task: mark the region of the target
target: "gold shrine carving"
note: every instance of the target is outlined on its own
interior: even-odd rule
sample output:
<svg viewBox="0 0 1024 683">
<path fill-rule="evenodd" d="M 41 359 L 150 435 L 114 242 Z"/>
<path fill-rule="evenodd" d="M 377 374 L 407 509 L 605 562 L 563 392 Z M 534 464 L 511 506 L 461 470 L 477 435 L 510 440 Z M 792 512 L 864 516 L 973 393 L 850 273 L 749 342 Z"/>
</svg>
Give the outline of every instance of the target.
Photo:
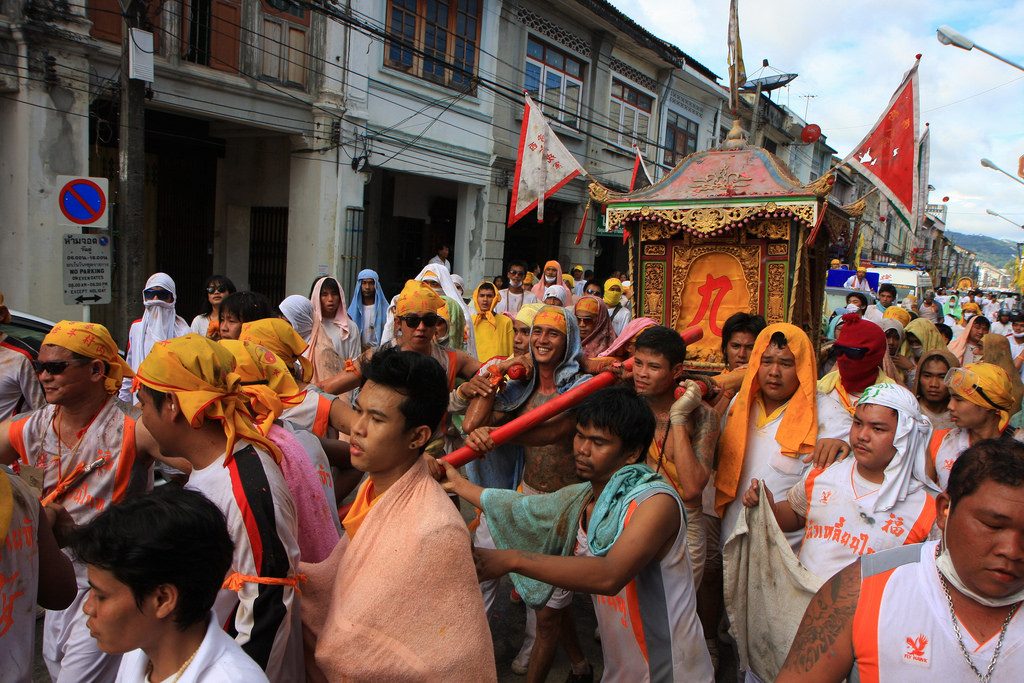
<svg viewBox="0 0 1024 683">
<path fill-rule="evenodd" d="M 789 240 L 790 235 L 789 220 L 785 219 L 766 219 L 747 225 L 747 232 L 751 237 L 766 238 L 776 240 Z"/>
<path fill-rule="evenodd" d="M 661 244 L 648 244 L 644 246 L 644 256 L 664 256 L 666 253 L 666 249 L 665 245 Z"/>
<path fill-rule="evenodd" d="M 724 232 L 734 229 L 744 220 L 759 219 L 774 223 L 793 219 L 808 225 L 814 225 L 814 204 L 779 204 L 769 202 L 764 204 L 723 207 L 653 208 L 648 206 L 625 208 L 609 207 L 607 211 L 607 231 L 616 230 L 630 223 L 641 222 L 640 237 L 643 242 L 655 241 L 672 237 L 681 231 L 700 236 L 706 236 L 719 231 Z M 764 213 L 782 212 L 781 216 L 763 218 Z"/>
<path fill-rule="evenodd" d="M 768 256 L 787 256 L 789 253 L 789 245 L 786 243 L 773 243 L 767 245 Z"/>
<path fill-rule="evenodd" d="M 783 263 L 768 263 L 767 267 L 766 282 L 766 319 L 769 324 L 784 321 L 785 298 L 786 288 L 785 284 L 787 264 Z"/>
<path fill-rule="evenodd" d="M 665 263 L 647 262 L 644 267 L 643 294 L 643 315 L 657 321 L 662 322 L 663 309 L 662 305 L 665 293 Z"/>
<path fill-rule="evenodd" d="M 722 167 L 718 171 L 708 174 L 702 178 L 696 178 L 690 183 L 699 193 L 728 193 L 743 189 L 753 180 L 750 176 L 740 173 L 729 171 L 726 167 Z"/>
</svg>

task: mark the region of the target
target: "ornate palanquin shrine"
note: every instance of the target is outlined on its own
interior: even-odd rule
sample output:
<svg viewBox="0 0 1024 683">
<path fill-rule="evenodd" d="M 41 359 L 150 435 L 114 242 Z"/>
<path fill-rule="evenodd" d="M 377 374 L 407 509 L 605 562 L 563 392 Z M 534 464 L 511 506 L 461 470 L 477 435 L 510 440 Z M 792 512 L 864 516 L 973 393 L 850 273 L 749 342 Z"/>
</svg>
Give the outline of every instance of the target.
<svg viewBox="0 0 1024 683">
<path fill-rule="evenodd" d="M 687 364 L 695 370 L 715 370 L 723 368 L 721 345 L 722 324 L 738 311 L 762 314 L 769 323 L 788 321 L 804 328 L 817 344 L 826 270 L 832 257 L 845 257 L 851 242 L 851 213 L 827 201 L 834 179 L 830 173 L 808 185 L 801 184 L 779 158 L 761 148 L 730 140 L 731 148 L 697 153 L 687 157 L 657 184 L 629 193 L 615 193 L 596 183 L 589 186 L 592 199 L 605 206 L 607 230 L 622 228 L 630 233 L 630 276 L 634 282 L 635 317 L 648 316 L 680 331 L 696 324 L 704 329 L 703 340 L 688 347 Z"/>
</svg>

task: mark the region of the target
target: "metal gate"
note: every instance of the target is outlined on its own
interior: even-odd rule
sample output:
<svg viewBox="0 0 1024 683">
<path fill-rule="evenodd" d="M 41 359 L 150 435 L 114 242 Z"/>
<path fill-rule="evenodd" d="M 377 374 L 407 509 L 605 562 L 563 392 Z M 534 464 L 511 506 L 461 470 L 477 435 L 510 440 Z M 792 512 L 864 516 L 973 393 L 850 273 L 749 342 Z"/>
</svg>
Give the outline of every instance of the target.
<svg viewBox="0 0 1024 683">
<path fill-rule="evenodd" d="M 251 290 L 265 295 L 276 305 L 285 297 L 288 229 L 288 207 L 251 207 L 250 216 L 249 282 Z"/>
</svg>

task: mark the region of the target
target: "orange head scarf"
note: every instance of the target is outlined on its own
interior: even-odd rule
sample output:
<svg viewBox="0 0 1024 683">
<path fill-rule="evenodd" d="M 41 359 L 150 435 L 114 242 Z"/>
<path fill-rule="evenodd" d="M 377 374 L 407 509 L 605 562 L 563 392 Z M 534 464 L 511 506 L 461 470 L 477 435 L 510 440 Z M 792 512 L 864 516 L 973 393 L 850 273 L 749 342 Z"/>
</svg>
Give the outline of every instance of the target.
<svg viewBox="0 0 1024 683">
<path fill-rule="evenodd" d="M 719 464 L 715 480 L 716 492 L 715 509 L 722 515 L 726 506 L 735 499 L 740 485 L 740 478 L 746 453 L 749 421 L 757 418 L 753 415 L 760 392 L 758 369 L 771 338 L 776 333 L 782 333 L 795 357 L 797 375 L 799 383 L 796 393 L 790 398 L 776 433 L 776 439 L 784 456 L 800 457 L 813 451 L 817 437 L 817 402 L 815 353 L 808 336 L 799 328 L 786 322 L 768 325 L 757 337 L 742 384 L 730 409 L 720 443 Z"/>
<path fill-rule="evenodd" d="M 257 418 L 257 425 L 262 433 L 266 435 L 274 421 L 280 416 L 285 408 L 298 406 L 306 395 L 298 387 L 284 363 L 270 350 L 251 342 L 238 340 L 222 340 L 219 342 L 230 351 L 235 358 L 235 371 L 241 378 L 241 390 L 250 400 L 250 406 Z"/>
<path fill-rule="evenodd" d="M 161 392 L 173 394 L 190 426 L 198 429 L 207 419 L 220 421 L 227 439 L 226 454 L 230 457 L 238 440 L 243 439 L 258 445 L 280 463 L 282 456 L 277 446 L 258 431 L 253 424 L 247 397 L 242 392 L 242 379 L 235 371 L 235 357 L 225 346 L 195 334 L 189 335 L 155 343 L 136 373 L 136 383 Z"/>
<path fill-rule="evenodd" d="M 279 318 L 267 318 L 243 324 L 239 340 L 250 342 L 267 349 L 277 356 L 286 366 L 296 362 L 300 364 L 302 372 L 302 381 L 309 382 L 312 376 L 312 365 L 308 358 L 302 355 L 309 346 L 288 322 Z"/>
<path fill-rule="evenodd" d="M 890 305 L 883 314 L 883 318 L 895 320 L 905 327 L 911 322 L 912 318 L 910 312 L 900 306 L 894 305 Z"/>
<path fill-rule="evenodd" d="M 399 295 L 396 304 L 396 318 L 411 314 L 423 314 L 436 311 L 445 304 L 443 300 L 429 285 L 422 281 L 409 280 Z"/>
<path fill-rule="evenodd" d="M 108 367 L 104 386 L 108 394 L 118 393 L 124 377 L 133 377 L 135 374 L 127 363 L 121 358 L 108 330 L 103 325 L 92 323 L 65 320 L 57 323 L 45 337 L 42 343 L 61 347 L 83 356 L 104 361 Z"/>
</svg>

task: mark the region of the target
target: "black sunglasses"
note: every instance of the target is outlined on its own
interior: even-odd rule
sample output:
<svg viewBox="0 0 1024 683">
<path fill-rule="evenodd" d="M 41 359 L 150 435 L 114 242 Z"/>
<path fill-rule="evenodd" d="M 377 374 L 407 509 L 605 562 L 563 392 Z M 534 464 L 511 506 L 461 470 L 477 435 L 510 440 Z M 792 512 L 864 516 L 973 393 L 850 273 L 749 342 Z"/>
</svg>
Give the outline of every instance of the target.
<svg viewBox="0 0 1024 683">
<path fill-rule="evenodd" d="M 206 288 L 206 292 L 209 294 L 218 293 L 224 293 L 228 292 L 228 287 L 225 285 L 211 285 Z"/>
<path fill-rule="evenodd" d="M 69 365 L 73 363 L 84 363 L 91 362 L 91 359 L 75 359 L 68 361 L 51 361 L 47 362 L 35 360 L 31 361 L 34 372 L 38 375 L 44 372 L 54 376 L 59 375 L 66 371 Z"/>
<path fill-rule="evenodd" d="M 411 314 L 399 317 L 408 327 L 415 329 L 422 323 L 428 327 L 433 327 L 437 325 L 442 318 L 436 313 L 428 313 L 424 315 L 419 315 Z"/>
<path fill-rule="evenodd" d="M 157 299 L 165 302 L 169 302 L 173 301 L 173 296 L 170 291 L 160 288 L 144 289 L 144 299 L 147 300 Z"/>
<path fill-rule="evenodd" d="M 870 350 L 863 347 L 857 347 L 845 346 L 834 344 L 832 348 L 834 349 L 837 356 L 845 355 L 848 358 L 852 360 L 859 360 L 864 358 Z"/>
</svg>

